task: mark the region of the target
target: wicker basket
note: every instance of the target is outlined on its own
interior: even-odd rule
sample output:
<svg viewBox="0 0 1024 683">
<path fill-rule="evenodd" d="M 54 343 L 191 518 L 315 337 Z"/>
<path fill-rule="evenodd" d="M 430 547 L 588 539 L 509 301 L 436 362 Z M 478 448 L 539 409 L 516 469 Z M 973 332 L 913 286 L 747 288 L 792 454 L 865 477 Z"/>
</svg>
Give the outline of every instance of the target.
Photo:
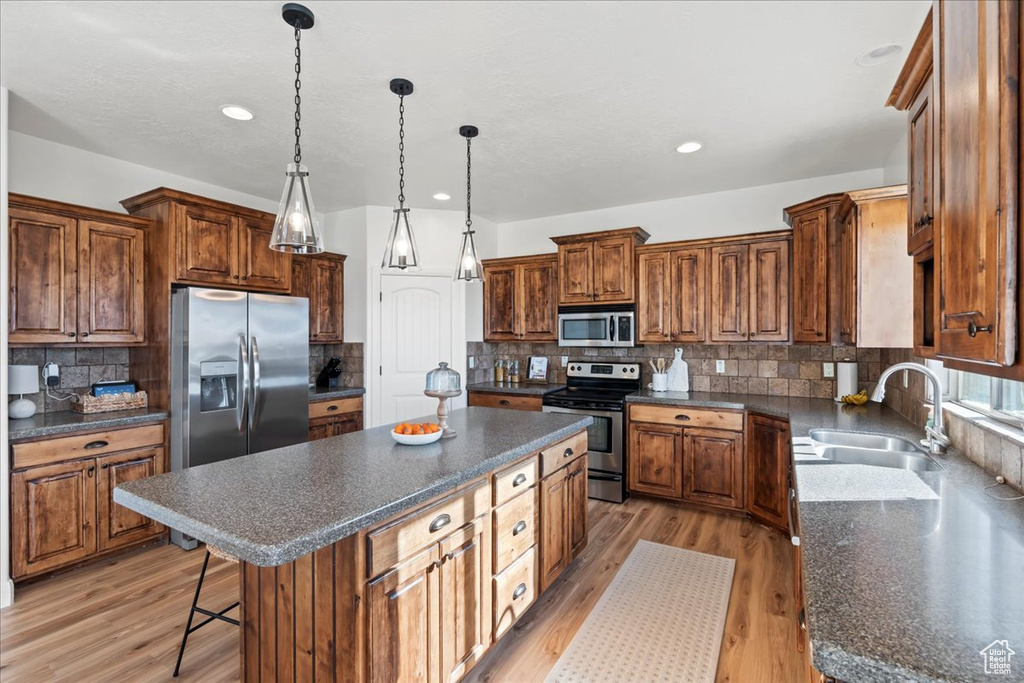
<svg viewBox="0 0 1024 683">
<path fill-rule="evenodd" d="M 143 409 L 148 407 L 148 398 L 145 390 L 131 393 L 110 394 L 98 397 L 86 394 L 76 395 L 71 398 L 71 407 L 73 411 L 88 414 L 137 409 Z"/>
</svg>

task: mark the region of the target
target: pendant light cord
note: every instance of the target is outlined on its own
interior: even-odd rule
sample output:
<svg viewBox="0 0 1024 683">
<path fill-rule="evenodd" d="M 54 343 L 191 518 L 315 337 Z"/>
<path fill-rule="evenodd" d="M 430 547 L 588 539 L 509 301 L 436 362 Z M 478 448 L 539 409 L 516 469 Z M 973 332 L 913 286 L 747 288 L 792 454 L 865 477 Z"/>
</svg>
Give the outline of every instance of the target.
<svg viewBox="0 0 1024 683">
<path fill-rule="evenodd" d="M 399 94 L 399 99 L 400 103 L 399 110 L 399 193 L 398 198 L 399 204 L 399 208 L 403 208 L 405 199 L 404 190 L 404 133 L 404 95 Z"/>
<path fill-rule="evenodd" d="M 471 137 L 467 137 L 467 189 L 466 202 L 467 206 L 466 223 L 467 232 L 471 232 L 472 225 L 471 212 Z"/>
<path fill-rule="evenodd" d="M 295 122 L 295 136 L 294 161 L 297 165 L 301 163 L 301 150 L 300 141 L 301 131 L 300 127 L 301 115 L 300 107 L 301 103 L 300 91 L 301 85 L 300 75 L 301 73 L 301 49 L 300 45 L 301 31 L 300 27 L 296 23 L 295 30 L 295 48 L 294 52 L 296 61 L 295 66 L 295 98 L 294 96 L 295 110 L 294 116 Z"/>
</svg>

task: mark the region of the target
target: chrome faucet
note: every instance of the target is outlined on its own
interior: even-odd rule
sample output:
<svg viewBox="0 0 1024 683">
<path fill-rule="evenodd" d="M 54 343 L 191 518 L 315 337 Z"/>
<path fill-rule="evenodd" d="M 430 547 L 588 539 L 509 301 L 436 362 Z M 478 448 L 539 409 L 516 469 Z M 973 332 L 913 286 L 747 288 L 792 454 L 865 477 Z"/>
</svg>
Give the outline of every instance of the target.
<svg viewBox="0 0 1024 683">
<path fill-rule="evenodd" d="M 882 402 L 885 394 L 885 382 L 893 374 L 902 370 L 912 370 L 922 373 L 930 380 L 932 387 L 934 409 L 933 414 L 933 424 L 924 428 L 928 439 L 929 449 L 930 454 L 944 454 L 951 441 L 944 431 L 941 381 L 937 373 L 924 365 L 912 362 L 904 362 L 892 365 L 883 371 L 871 396 L 870 400 L 874 402 Z"/>
</svg>

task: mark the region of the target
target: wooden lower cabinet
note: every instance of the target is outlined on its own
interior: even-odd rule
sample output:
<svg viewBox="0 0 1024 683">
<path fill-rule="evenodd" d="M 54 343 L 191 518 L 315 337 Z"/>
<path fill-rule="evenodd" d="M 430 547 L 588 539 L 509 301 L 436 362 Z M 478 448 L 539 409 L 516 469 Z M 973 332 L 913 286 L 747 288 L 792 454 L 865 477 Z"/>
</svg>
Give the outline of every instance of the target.
<svg viewBox="0 0 1024 683">
<path fill-rule="evenodd" d="M 568 489 L 569 513 L 568 543 L 572 559 L 577 557 L 587 545 L 588 516 L 588 460 L 585 456 L 577 459 L 568 466 L 569 490 Z"/>
<path fill-rule="evenodd" d="M 446 682 L 460 680 L 484 654 L 491 643 L 491 573 L 489 517 L 480 517 L 440 542 L 441 564 L 439 575 L 440 592 L 438 603 L 440 614 L 440 679 Z"/>
<path fill-rule="evenodd" d="M 164 449 L 159 446 L 104 456 L 97 459 L 98 487 L 98 550 L 106 550 L 124 546 L 155 536 L 163 531 L 163 525 L 134 511 L 113 502 L 113 490 L 120 484 L 154 476 L 163 470 Z"/>
<path fill-rule="evenodd" d="M 547 590 L 564 571 L 586 544 L 587 530 L 587 463 L 585 454 L 540 480 L 540 565 L 538 580 L 541 592 Z"/>
<path fill-rule="evenodd" d="M 308 442 L 363 430 L 363 401 L 361 397 L 322 401 L 317 401 L 310 404 L 309 409 L 309 433 Z"/>
<path fill-rule="evenodd" d="M 788 533 L 788 497 L 790 485 L 790 470 L 791 454 L 789 426 L 787 421 L 751 414 L 748 419 L 747 436 L 747 509 L 753 518 Z"/>
<path fill-rule="evenodd" d="M 683 429 L 683 489 L 682 496 L 684 500 L 734 509 L 742 509 L 744 501 L 743 472 L 743 433 L 714 429 Z"/>
<path fill-rule="evenodd" d="M 628 444 L 628 486 L 631 491 L 681 500 L 683 492 L 682 460 L 682 429 L 674 426 L 638 422 L 630 424 Z"/>
</svg>

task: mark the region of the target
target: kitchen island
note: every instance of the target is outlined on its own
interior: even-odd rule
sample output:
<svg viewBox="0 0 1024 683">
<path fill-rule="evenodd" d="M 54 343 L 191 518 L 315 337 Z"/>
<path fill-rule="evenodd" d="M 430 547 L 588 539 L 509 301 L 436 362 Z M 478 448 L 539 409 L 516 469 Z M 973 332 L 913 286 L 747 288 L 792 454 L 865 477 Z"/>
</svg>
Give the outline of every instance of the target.
<svg viewBox="0 0 1024 683">
<path fill-rule="evenodd" d="M 586 544 L 586 430 L 591 417 L 470 408 L 453 411 L 447 421 L 458 437 L 419 447 L 397 445 L 382 427 L 229 460 L 118 486 L 114 501 L 224 550 L 241 559 L 242 680 L 343 680 L 454 679 L 463 675 L 561 572 Z"/>
</svg>

